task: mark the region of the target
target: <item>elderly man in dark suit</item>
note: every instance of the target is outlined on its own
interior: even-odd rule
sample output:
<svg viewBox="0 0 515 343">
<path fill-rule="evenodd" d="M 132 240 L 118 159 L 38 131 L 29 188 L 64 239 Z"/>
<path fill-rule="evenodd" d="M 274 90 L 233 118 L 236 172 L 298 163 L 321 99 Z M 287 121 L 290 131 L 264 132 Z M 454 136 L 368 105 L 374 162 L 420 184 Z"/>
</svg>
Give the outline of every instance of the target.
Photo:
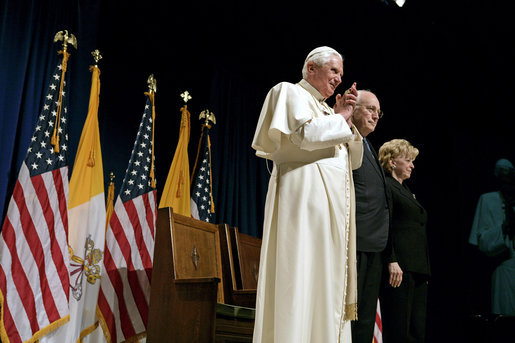
<svg viewBox="0 0 515 343">
<path fill-rule="evenodd" d="M 371 91 L 362 90 L 358 91 L 357 103 L 352 118 L 353 123 L 363 137 L 363 159 L 361 167 L 353 171 L 356 202 L 357 257 L 358 285 L 358 320 L 352 323 L 352 333 L 353 343 L 372 343 L 377 303 L 381 281 L 381 276 L 383 265 L 381 255 L 386 246 L 388 237 L 389 216 L 384 173 L 379 163 L 377 155 L 367 138 L 370 133 L 374 131 L 378 121 L 383 115 L 378 98 Z"/>
</svg>

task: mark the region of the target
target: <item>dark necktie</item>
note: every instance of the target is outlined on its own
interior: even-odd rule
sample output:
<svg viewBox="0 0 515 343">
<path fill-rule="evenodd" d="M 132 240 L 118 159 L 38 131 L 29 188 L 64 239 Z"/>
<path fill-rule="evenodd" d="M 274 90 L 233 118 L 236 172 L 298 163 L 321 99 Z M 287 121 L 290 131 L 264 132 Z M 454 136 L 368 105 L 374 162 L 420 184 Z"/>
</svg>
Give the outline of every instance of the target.
<svg viewBox="0 0 515 343">
<path fill-rule="evenodd" d="M 366 138 L 363 138 L 364 145 L 365 145 L 370 153 L 372 153 L 372 151 L 368 142 Z"/>
</svg>

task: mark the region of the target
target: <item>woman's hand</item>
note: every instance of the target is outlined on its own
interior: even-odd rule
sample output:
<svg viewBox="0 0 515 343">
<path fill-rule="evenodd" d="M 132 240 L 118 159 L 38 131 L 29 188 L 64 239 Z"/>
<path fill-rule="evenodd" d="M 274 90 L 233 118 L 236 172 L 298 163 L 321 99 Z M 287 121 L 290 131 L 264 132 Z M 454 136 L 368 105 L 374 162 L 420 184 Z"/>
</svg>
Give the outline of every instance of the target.
<svg viewBox="0 0 515 343">
<path fill-rule="evenodd" d="M 398 263 L 396 262 L 391 262 L 393 263 L 389 263 L 388 268 L 390 276 L 389 281 L 390 285 L 395 288 L 400 286 L 401 285 L 403 272 Z"/>
</svg>

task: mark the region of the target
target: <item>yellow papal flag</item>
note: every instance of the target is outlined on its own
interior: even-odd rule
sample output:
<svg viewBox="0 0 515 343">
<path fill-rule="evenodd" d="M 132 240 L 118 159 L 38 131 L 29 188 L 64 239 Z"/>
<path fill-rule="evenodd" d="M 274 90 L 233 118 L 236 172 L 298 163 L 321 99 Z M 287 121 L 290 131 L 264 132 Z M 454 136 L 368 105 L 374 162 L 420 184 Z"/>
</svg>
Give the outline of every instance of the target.
<svg viewBox="0 0 515 343">
<path fill-rule="evenodd" d="M 160 201 L 159 208 L 168 207 L 172 207 L 174 212 L 186 216 L 191 217 L 190 194 L 190 176 L 188 152 L 188 147 L 190 135 L 190 114 L 185 104 L 181 109 L 182 114 L 178 145 L 177 146 L 174 156 L 167 178 Z"/>
<path fill-rule="evenodd" d="M 68 217 L 69 221 L 69 237 L 68 242 L 70 254 L 70 294 L 69 298 L 70 316 L 69 322 L 41 340 L 43 342 L 79 342 L 97 327 L 96 310 L 97 300 L 100 284 L 100 277 L 105 239 L 106 212 L 104 191 L 103 168 L 99 133 L 98 112 L 100 85 L 100 69 L 96 66 L 92 66 L 92 81 L 88 113 L 81 136 L 69 185 Z"/>
</svg>

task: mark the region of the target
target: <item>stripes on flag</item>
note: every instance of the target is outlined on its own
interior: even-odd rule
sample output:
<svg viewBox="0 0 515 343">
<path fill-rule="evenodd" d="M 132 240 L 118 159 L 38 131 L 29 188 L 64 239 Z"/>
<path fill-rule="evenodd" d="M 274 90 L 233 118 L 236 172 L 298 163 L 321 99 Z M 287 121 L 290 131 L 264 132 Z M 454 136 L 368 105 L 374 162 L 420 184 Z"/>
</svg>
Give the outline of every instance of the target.
<svg viewBox="0 0 515 343">
<path fill-rule="evenodd" d="M 69 294 L 69 255 L 67 243 L 68 228 L 67 205 L 69 190 L 67 156 L 67 134 L 66 83 L 64 79 L 66 75 L 66 66 L 69 54 L 62 51 L 63 57 L 51 77 L 44 101 L 44 105 L 35 128 L 26 157 L 21 166 L 3 225 L 0 240 L 0 303 L 1 309 L 0 334 L 2 342 L 22 342 L 38 339 L 65 323 L 69 320 L 68 298 Z"/>
<path fill-rule="evenodd" d="M 125 177 L 114 207 L 106 234 L 106 242 L 100 292 L 98 298 L 98 309 L 99 321 L 105 335 L 107 342 L 119 342 L 138 339 L 145 336 L 147 326 L 154 245 L 157 202 L 156 197 L 155 183 L 153 179 L 153 165 L 154 93 L 147 94 L 148 96 L 145 108 Z"/>
<path fill-rule="evenodd" d="M 380 307 L 380 303 L 379 298 L 377 302 L 376 315 L 374 328 L 373 343 L 381 343 L 383 342 L 382 335 L 382 320 Z"/>
</svg>

